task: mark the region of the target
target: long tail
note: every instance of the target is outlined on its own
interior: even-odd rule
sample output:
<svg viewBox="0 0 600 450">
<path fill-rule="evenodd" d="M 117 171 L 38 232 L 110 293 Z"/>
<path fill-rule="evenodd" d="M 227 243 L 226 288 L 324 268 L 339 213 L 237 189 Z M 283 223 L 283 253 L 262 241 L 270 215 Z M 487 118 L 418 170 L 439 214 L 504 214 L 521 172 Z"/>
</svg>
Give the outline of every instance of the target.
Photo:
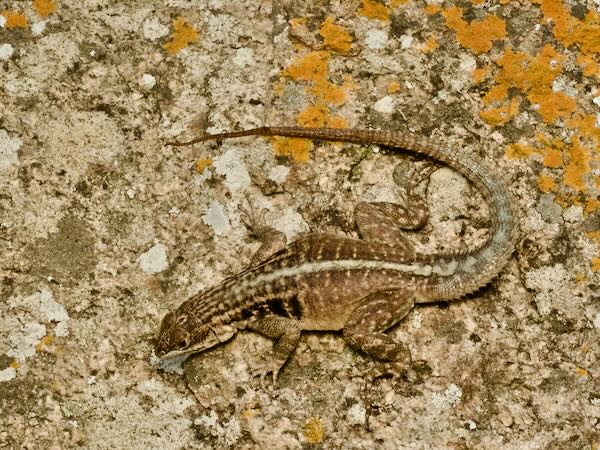
<svg viewBox="0 0 600 450">
<path fill-rule="evenodd" d="M 490 206 L 492 221 L 491 233 L 485 243 L 479 249 L 469 252 L 460 252 L 437 256 L 445 260 L 448 264 L 456 263 L 454 274 L 432 285 L 432 292 L 424 301 L 449 300 L 461 297 L 478 289 L 489 282 L 499 273 L 510 258 L 519 239 L 518 212 L 516 204 L 501 176 L 476 155 L 465 156 L 437 141 L 421 136 L 401 132 L 352 129 L 312 128 L 296 127 L 262 127 L 253 129 L 202 136 L 187 142 L 171 142 L 170 145 L 177 146 L 191 145 L 199 142 L 255 135 L 296 137 L 330 141 L 339 141 L 363 144 L 373 144 L 402 149 L 424 155 L 440 161 L 461 173 L 479 190 Z"/>
</svg>

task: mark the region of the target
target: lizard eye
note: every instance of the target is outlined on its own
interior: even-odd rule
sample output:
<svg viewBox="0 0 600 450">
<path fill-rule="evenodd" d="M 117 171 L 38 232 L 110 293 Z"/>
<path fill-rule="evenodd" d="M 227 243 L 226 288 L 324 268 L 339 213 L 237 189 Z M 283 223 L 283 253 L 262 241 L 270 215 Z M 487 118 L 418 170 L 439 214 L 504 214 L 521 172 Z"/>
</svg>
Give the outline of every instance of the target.
<svg viewBox="0 0 600 450">
<path fill-rule="evenodd" d="M 178 325 L 182 325 L 186 323 L 188 318 L 187 315 L 184 314 L 177 317 L 177 321 L 176 319 Z"/>
</svg>

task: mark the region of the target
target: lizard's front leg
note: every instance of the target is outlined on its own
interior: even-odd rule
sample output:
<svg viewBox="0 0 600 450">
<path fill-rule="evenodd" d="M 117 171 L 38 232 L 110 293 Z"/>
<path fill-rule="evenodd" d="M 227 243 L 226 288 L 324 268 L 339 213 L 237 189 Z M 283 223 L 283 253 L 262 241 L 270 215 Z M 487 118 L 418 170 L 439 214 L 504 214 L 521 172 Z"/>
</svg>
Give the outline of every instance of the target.
<svg viewBox="0 0 600 450">
<path fill-rule="evenodd" d="M 345 324 L 343 331 L 344 340 L 351 346 L 361 350 L 380 361 L 398 361 L 406 357 L 410 363 L 410 353 L 406 347 L 383 332 L 404 318 L 414 306 L 414 299 L 412 295 L 397 288 L 396 290 L 384 290 L 375 292 L 364 298 L 352 312 Z"/>
<path fill-rule="evenodd" d="M 260 375 L 262 381 L 267 373 L 272 372 L 274 385 L 276 383 L 278 374 L 280 370 L 296 347 L 300 339 L 301 333 L 301 328 L 298 321 L 280 316 L 270 315 L 258 319 L 249 323 L 247 327 L 251 329 L 276 340 L 273 350 L 273 358 L 271 362 L 266 364 L 255 371 L 255 374 Z"/>
</svg>

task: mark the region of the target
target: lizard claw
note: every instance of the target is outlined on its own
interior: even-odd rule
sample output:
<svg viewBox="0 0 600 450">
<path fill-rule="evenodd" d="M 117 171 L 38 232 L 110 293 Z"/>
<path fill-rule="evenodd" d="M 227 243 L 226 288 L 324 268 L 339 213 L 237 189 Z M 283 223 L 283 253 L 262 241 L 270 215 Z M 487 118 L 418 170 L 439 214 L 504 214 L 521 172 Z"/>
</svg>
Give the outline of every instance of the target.
<svg viewBox="0 0 600 450">
<path fill-rule="evenodd" d="M 262 364 L 256 369 L 251 372 L 251 378 L 259 377 L 261 387 L 265 387 L 265 380 L 266 376 L 270 373 L 272 374 L 272 383 L 274 387 L 277 383 L 278 376 L 282 366 L 278 361 L 273 361 L 272 363 L 268 363 Z"/>
</svg>

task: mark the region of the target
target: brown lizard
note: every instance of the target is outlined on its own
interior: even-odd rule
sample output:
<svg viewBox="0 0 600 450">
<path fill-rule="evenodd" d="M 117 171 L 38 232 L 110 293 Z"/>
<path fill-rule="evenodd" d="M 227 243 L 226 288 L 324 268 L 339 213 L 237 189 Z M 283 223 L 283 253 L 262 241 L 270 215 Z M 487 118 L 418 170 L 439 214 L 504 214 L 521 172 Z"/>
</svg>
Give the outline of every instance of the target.
<svg viewBox="0 0 600 450">
<path fill-rule="evenodd" d="M 285 239 L 281 233 L 264 226 L 254 230 L 263 243 L 252 266 L 217 285 L 193 296 L 163 318 L 155 352 L 163 359 L 200 352 L 230 339 L 241 329 L 250 328 L 276 340 L 272 362 L 262 369 L 262 375 L 272 371 L 274 383 L 280 369 L 298 344 L 302 330 L 343 330 L 343 338 L 349 345 L 383 361 L 397 361 L 406 355 L 405 347 L 384 333 L 408 314 L 415 304 L 457 299 L 474 292 L 491 281 L 509 260 L 519 237 L 517 204 L 499 175 L 476 156 L 467 157 L 427 138 L 390 131 L 287 127 L 265 127 L 249 130 L 203 136 L 186 143 L 173 143 L 173 145 L 189 145 L 198 142 L 253 135 L 285 136 L 386 146 L 425 155 L 458 171 L 474 185 L 488 202 L 492 218 L 490 232 L 484 244 L 472 251 L 458 251 L 429 255 L 417 253 L 399 229 L 416 229 L 427 221 L 427 208 L 412 190 L 421 179 L 416 179 L 408 190 L 410 196 L 418 199 L 416 207 L 406 207 L 389 203 L 359 203 L 355 209 L 355 220 L 362 240 L 319 233 L 309 234 L 285 246 Z"/>
</svg>

